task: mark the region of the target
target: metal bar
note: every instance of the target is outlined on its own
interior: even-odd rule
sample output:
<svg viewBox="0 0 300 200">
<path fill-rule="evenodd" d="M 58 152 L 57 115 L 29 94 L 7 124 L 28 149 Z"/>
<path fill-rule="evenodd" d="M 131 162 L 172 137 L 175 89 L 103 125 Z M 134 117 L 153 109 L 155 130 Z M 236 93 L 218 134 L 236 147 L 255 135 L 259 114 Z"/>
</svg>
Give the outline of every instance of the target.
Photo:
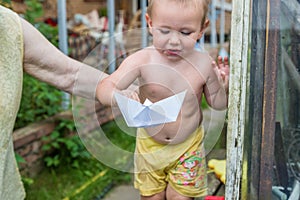
<svg viewBox="0 0 300 200">
<path fill-rule="evenodd" d="M 147 24 L 145 16 L 147 7 L 147 0 L 140 0 L 141 8 L 142 12 L 141 16 L 141 20 L 142 36 L 142 42 L 141 47 L 143 48 L 147 47 L 148 43 L 148 37 Z"/>
<path fill-rule="evenodd" d="M 210 18 L 211 24 L 210 22 L 211 28 L 211 33 L 210 42 L 212 47 L 216 47 L 217 45 L 217 40 L 216 23 L 216 18 L 217 20 L 216 11 L 216 7 L 215 2 L 217 0 L 212 0 L 211 3 L 211 14 Z"/>
<path fill-rule="evenodd" d="M 221 48 L 224 47 L 225 37 L 225 11 L 224 7 L 225 3 L 225 0 L 221 0 L 221 7 L 220 22 L 220 42 Z"/>
<path fill-rule="evenodd" d="M 58 11 L 57 9 L 58 19 L 58 24 L 59 42 L 59 48 L 64 54 L 68 55 L 68 45 L 67 26 L 66 7 L 66 0 L 58 0 L 57 3 Z M 62 103 L 62 107 L 65 111 L 66 110 L 69 108 L 70 102 L 70 94 L 63 92 Z"/>
<path fill-rule="evenodd" d="M 115 35 L 115 1 L 113 0 L 108 0 L 107 3 L 108 16 L 109 30 L 109 41 L 108 46 L 109 50 L 108 55 L 108 60 L 109 66 L 108 73 L 110 74 L 114 72 L 116 68 L 116 64 L 115 53 L 116 55 L 115 46 L 116 48 L 114 33 Z"/>
<path fill-rule="evenodd" d="M 228 54 L 224 46 L 225 38 L 225 10 L 224 6 L 225 4 L 225 0 L 221 0 L 221 8 L 220 12 L 221 10 L 220 19 L 220 46 L 219 55 L 223 58 L 227 56 L 228 56 Z"/>
<path fill-rule="evenodd" d="M 57 1 L 58 11 L 58 24 L 59 42 L 59 48 L 64 54 L 68 55 L 68 50 L 67 33 L 67 26 L 66 9 L 66 0 L 59 0 Z"/>
</svg>

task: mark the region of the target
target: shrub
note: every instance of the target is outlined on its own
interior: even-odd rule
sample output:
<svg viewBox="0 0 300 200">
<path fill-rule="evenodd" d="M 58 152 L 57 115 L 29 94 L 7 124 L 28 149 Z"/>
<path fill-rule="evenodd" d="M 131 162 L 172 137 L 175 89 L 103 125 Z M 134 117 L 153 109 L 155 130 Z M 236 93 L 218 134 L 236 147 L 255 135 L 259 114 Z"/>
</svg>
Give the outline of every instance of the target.
<svg viewBox="0 0 300 200">
<path fill-rule="evenodd" d="M 75 125 L 73 120 L 62 120 L 55 129 L 50 135 L 43 138 L 43 141 L 47 143 L 43 145 L 42 150 L 47 152 L 48 151 L 52 152 L 47 156 L 44 159 L 46 166 L 51 168 L 56 167 L 62 164 L 65 165 L 71 165 L 74 167 L 79 167 L 79 158 L 90 158 L 90 155 L 85 148 L 80 139 L 78 135 L 71 135 L 69 134 L 75 131 Z"/>
<path fill-rule="evenodd" d="M 32 77 L 26 74 L 24 74 L 23 88 L 22 97 L 20 108 L 17 117 L 15 128 L 20 128 L 25 126 L 30 123 L 37 121 L 40 121 L 61 111 L 62 111 L 61 103 L 62 101 L 62 92 L 47 84 L 43 83 Z"/>
</svg>

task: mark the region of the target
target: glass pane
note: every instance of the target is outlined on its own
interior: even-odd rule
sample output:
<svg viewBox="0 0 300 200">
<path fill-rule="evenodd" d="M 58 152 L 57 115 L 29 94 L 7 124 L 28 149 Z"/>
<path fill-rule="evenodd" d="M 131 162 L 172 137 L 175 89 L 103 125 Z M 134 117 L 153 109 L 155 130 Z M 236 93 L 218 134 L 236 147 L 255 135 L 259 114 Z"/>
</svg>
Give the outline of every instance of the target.
<svg viewBox="0 0 300 200">
<path fill-rule="evenodd" d="M 281 1 L 281 19 L 280 23 L 281 29 L 280 33 L 281 37 L 281 64 L 278 70 L 277 85 L 276 119 L 275 148 L 274 172 L 272 192 L 273 198 L 271 199 L 300 199 L 300 118 L 300 37 L 300 7 L 299 0 L 290 0 L 288 1 Z"/>
</svg>

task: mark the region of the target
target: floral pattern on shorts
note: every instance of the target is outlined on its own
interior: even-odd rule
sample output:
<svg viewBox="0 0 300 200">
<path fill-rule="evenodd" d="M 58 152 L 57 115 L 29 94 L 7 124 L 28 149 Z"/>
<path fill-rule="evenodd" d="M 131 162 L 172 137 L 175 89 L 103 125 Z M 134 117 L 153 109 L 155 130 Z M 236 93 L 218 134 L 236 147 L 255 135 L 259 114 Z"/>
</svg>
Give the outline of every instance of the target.
<svg viewBox="0 0 300 200">
<path fill-rule="evenodd" d="M 195 151 L 186 153 L 182 156 L 181 156 L 171 176 L 171 180 L 179 185 L 190 186 L 192 186 L 196 188 L 201 188 L 206 186 L 206 168 L 205 159 L 203 153 L 200 151 Z"/>
</svg>

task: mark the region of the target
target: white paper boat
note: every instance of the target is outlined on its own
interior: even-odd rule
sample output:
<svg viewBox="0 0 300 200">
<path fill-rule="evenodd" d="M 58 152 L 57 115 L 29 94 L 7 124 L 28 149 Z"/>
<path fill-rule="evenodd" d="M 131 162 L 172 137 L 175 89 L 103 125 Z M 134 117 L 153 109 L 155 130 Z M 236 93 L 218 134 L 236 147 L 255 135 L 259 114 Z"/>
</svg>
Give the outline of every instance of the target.
<svg viewBox="0 0 300 200">
<path fill-rule="evenodd" d="M 118 93 L 114 93 L 114 97 L 121 112 L 126 122 L 129 127 L 146 127 L 153 126 L 176 121 L 184 99 L 185 98 L 186 90 L 180 93 L 161 100 L 157 102 L 153 103 L 147 99 L 143 105 L 139 102 L 122 95 Z"/>
</svg>

